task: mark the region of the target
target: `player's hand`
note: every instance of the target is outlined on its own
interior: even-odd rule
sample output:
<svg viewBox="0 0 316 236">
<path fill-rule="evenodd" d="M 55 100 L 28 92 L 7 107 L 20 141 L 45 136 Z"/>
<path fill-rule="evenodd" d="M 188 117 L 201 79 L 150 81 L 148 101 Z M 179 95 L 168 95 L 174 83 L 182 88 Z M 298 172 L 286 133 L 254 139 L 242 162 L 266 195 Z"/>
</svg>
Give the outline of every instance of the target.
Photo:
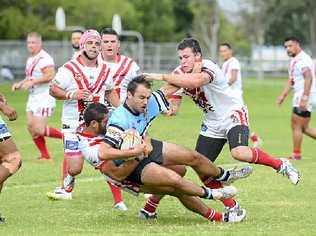
<svg viewBox="0 0 316 236">
<path fill-rule="evenodd" d="M 16 83 L 14 83 L 11 88 L 12 91 L 19 90 L 21 87 L 22 83 L 20 82 Z"/>
<path fill-rule="evenodd" d="M 21 89 L 26 90 L 30 89 L 34 84 L 34 80 L 32 79 L 28 79 L 24 81 L 20 87 Z"/>
<path fill-rule="evenodd" d="M 285 96 L 281 95 L 279 97 L 278 95 L 276 102 L 279 107 L 283 102 L 285 100 Z"/>
<path fill-rule="evenodd" d="M 299 109 L 302 111 L 307 111 L 308 101 L 308 100 L 301 99 L 299 105 Z"/>
<path fill-rule="evenodd" d="M 151 73 L 144 73 L 143 75 L 145 76 L 145 80 L 150 81 L 156 80 L 158 81 L 162 81 L 163 79 L 163 74 Z"/>
<path fill-rule="evenodd" d="M 4 95 L 0 94 L 0 104 L 2 104 L 6 105 L 7 103 L 7 101 Z"/>
<path fill-rule="evenodd" d="M 91 97 L 93 100 L 93 97 L 90 91 L 86 89 L 79 89 L 81 90 L 77 90 L 73 95 L 73 99 L 79 100 L 83 100 L 88 101 Z"/>
<path fill-rule="evenodd" d="M 146 156 L 144 155 L 146 147 L 146 145 L 144 142 L 140 144 L 136 146 L 135 146 L 133 150 L 135 154 L 136 157 L 137 155 L 137 158 L 141 160 L 145 158 Z"/>
<path fill-rule="evenodd" d="M 193 68 L 192 73 L 200 73 L 202 69 L 202 61 L 197 61 L 199 62 L 195 62 Z"/>
<path fill-rule="evenodd" d="M 144 156 L 146 157 L 150 156 L 149 155 L 152 151 L 153 150 L 153 146 L 151 144 L 150 139 L 149 142 L 144 141 L 145 145 Z"/>
<path fill-rule="evenodd" d="M 17 114 L 15 109 L 7 105 L 3 105 L 1 108 L 2 111 L 5 116 L 7 116 L 10 121 L 16 120 L 17 118 Z"/>
</svg>

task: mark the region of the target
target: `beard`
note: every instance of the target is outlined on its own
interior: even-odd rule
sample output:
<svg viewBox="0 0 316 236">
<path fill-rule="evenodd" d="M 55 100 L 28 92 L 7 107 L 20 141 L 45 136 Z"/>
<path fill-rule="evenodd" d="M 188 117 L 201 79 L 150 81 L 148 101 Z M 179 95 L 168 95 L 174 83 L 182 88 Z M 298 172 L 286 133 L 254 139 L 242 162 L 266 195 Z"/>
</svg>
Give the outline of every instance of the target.
<svg viewBox="0 0 316 236">
<path fill-rule="evenodd" d="M 90 60 L 94 60 L 97 56 L 95 57 L 91 57 L 87 55 L 86 51 L 83 51 L 83 55 L 88 59 Z"/>
<path fill-rule="evenodd" d="M 76 50 L 79 50 L 80 46 L 78 45 L 76 45 L 72 44 L 72 48 Z"/>
</svg>

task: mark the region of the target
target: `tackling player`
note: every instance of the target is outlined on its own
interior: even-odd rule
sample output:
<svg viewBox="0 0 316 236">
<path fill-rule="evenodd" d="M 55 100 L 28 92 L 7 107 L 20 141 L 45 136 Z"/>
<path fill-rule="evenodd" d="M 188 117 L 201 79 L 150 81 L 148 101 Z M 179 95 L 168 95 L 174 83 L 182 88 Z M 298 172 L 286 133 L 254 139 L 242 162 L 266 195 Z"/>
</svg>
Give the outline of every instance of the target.
<svg viewBox="0 0 316 236">
<path fill-rule="evenodd" d="M 292 103 L 293 108 L 291 122 L 293 146 L 293 152 L 290 159 L 295 160 L 301 160 L 301 146 L 304 134 L 316 140 L 316 129 L 309 126 L 310 119 L 313 108 L 316 106 L 316 91 L 315 70 L 315 66 L 311 57 L 302 50 L 299 39 L 295 37 L 289 37 L 284 40 L 284 46 L 288 54 L 291 58 L 288 69 L 289 79 L 283 91 L 277 99 L 277 104 L 281 105 L 292 88 L 294 93 Z"/>
<path fill-rule="evenodd" d="M 175 86 L 184 88 L 183 93 L 191 98 L 204 112 L 204 116 L 199 137 L 196 144 L 196 150 L 207 157 L 212 161 L 215 161 L 222 149 L 225 143 L 228 142 L 231 154 L 234 159 L 245 162 L 269 166 L 276 170 L 277 173 L 287 176 L 293 184 L 297 184 L 300 177 L 299 173 L 291 164 L 288 160 L 274 158 L 260 149 L 248 147 L 248 135 L 249 135 L 247 107 L 241 101 L 232 91 L 227 83 L 222 71 L 217 65 L 210 60 L 202 60 L 202 52 L 198 41 L 192 38 L 187 38 L 179 43 L 177 50 L 181 65 L 178 68 L 179 74 L 148 74 L 146 79 L 163 80 Z M 223 204 L 230 209 L 238 208 L 238 203 L 232 199 L 229 199 Z M 211 181 L 205 185 L 212 188 L 221 187 L 218 183 Z"/>
<path fill-rule="evenodd" d="M 16 146 L 6 125 L 0 116 L 0 192 L 1 192 L 4 182 L 11 176 L 17 172 L 20 167 L 22 162 L 21 160 L 21 156 Z M 0 93 L 0 110 L 4 115 L 8 117 L 9 120 L 12 121 L 17 119 L 17 114 L 15 110 L 8 105 L 6 100 L 4 96 Z M 0 223 L 4 223 L 5 219 L 0 213 Z"/>
<path fill-rule="evenodd" d="M 44 50 L 42 48 L 42 40 L 41 35 L 35 32 L 30 32 L 27 37 L 27 46 L 30 56 L 27 60 L 25 71 L 26 75 L 25 79 L 17 83 L 13 83 L 12 90 L 14 91 L 18 89 L 29 90 L 29 95 L 26 107 L 27 117 L 27 126 L 35 144 L 40 152 L 41 153 L 40 160 L 47 160 L 51 159 L 46 146 L 45 136 L 60 139 L 62 139 L 62 134 L 58 129 L 49 127 L 47 125 L 48 119 L 53 113 L 55 106 L 55 99 L 49 95 L 49 83 L 53 78 L 55 74 L 54 62 L 52 57 Z"/>
</svg>

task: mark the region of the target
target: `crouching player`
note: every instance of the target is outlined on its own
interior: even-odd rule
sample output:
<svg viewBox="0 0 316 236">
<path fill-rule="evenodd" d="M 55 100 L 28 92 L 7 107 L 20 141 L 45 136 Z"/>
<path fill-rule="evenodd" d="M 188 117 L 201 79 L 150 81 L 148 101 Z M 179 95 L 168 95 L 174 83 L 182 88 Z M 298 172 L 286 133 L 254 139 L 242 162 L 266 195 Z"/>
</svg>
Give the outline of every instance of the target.
<svg viewBox="0 0 316 236">
<path fill-rule="evenodd" d="M 203 216 L 208 220 L 222 222 L 240 222 L 246 215 L 245 211 L 220 213 L 214 210 L 205 205 L 200 198 L 218 200 L 232 197 L 236 193 L 236 189 L 230 186 L 220 189 L 212 189 L 205 187 L 201 187 L 183 178 L 175 170 L 184 175 L 185 169 L 180 159 L 177 161 L 168 160 L 168 155 L 162 154 L 162 141 L 160 147 L 156 146 L 160 141 L 151 140 L 154 147 L 147 157 L 146 153 L 150 147 L 149 143 L 145 142 L 131 149 L 125 150 L 121 150 L 113 147 L 103 141 L 104 137 L 100 134 L 104 134 L 108 119 L 108 110 L 103 104 L 95 103 L 88 106 L 84 113 L 85 128 L 81 132 L 76 134 L 77 146 L 77 150 L 73 150 L 84 157 L 87 161 L 116 184 L 119 184 L 123 189 L 127 189 L 137 195 L 140 192 L 162 195 L 166 194 L 177 197 L 184 206 L 188 209 Z M 221 176 L 221 172 L 231 175 L 232 174 L 225 170 L 220 171 L 216 166 L 212 166 L 211 177 Z M 178 148 L 180 153 L 187 157 L 193 152 L 184 148 Z M 169 161 L 169 166 L 158 161 L 163 159 Z M 138 156 L 138 158 L 127 160 L 128 158 Z M 110 137 L 106 135 L 106 140 Z"/>
<path fill-rule="evenodd" d="M 17 172 L 21 165 L 21 156 L 16 146 L 6 125 L 0 116 L 0 193 L 6 179 Z M 17 114 L 15 110 L 8 105 L 4 96 L 0 94 L 0 109 L 3 114 L 8 117 L 10 121 L 16 120 Z M 5 218 L 0 215 L 0 223 L 5 223 Z"/>
</svg>

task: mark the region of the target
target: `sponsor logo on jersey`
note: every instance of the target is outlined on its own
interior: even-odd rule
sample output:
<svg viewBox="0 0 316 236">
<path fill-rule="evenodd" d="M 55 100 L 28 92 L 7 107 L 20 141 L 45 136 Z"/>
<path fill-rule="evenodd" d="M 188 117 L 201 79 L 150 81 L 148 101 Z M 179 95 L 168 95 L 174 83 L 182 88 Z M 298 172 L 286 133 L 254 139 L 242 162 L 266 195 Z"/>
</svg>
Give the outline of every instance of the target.
<svg viewBox="0 0 316 236">
<path fill-rule="evenodd" d="M 79 144 L 79 142 L 77 141 L 70 140 L 66 140 L 65 145 L 65 149 L 70 150 L 74 150 L 72 151 L 78 150 Z"/>
<path fill-rule="evenodd" d="M 204 123 L 201 125 L 201 130 L 202 132 L 206 132 L 208 128 Z"/>
</svg>

